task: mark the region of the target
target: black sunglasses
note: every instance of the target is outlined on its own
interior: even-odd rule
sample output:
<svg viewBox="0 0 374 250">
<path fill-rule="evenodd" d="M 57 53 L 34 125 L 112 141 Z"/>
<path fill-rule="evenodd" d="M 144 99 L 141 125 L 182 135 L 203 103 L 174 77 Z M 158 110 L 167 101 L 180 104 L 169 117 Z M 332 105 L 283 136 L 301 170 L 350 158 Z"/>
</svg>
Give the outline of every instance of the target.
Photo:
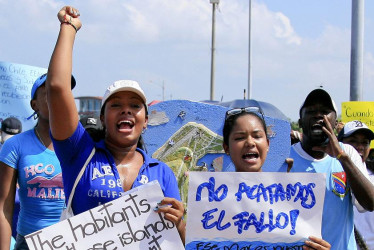
<svg viewBox="0 0 374 250">
<path fill-rule="evenodd" d="M 260 107 L 255 107 L 251 106 L 249 107 L 241 108 L 237 108 L 226 111 L 225 120 L 233 116 L 238 115 L 244 112 L 245 113 L 254 113 L 260 116 L 261 119 L 262 117 L 262 120 L 266 120 L 264 119 L 264 115 Z"/>
</svg>

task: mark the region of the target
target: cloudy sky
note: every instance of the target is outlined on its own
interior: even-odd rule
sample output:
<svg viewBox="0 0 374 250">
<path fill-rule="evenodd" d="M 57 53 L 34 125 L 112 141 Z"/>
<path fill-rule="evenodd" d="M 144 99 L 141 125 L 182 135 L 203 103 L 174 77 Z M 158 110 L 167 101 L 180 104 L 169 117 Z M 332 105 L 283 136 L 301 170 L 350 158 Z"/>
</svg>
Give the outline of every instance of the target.
<svg viewBox="0 0 374 250">
<path fill-rule="evenodd" d="M 107 86 L 117 79 L 133 79 L 139 81 L 144 89 L 149 101 L 163 99 L 163 85 L 165 100 L 176 99 L 184 99 L 197 101 L 210 99 L 210 81 L 212 22 L 212 6 L 209 0 L 90 0 L 81 1 L 29 0 L 0 0 L 1 15 L 0 20 L 1 41 L 0 46 L 0 61 L 23 64 L 47 68 L 56 40 L 59 29 L 59 24 L 56 14 L 63 5 L 72 5 L 80 10 L 83 26 L 77 35 L 74 52 L 73 72 L 78 84 L 74 92 L 75 96 L 92 95 L 101 97 Z M 351 39 L 350 35 L 351 21 L 351 0 L 252 0 L 252 99 L 268 102 L 276 106 L 288 117 L 295 122 L 298 118 L 298 110 L 303 100 L 311 90 L 322 85 L 333 96 L 339 108 L 343 101 L 349 101 L 350 61 Z M 229 101 L 243 98 L 243 91 L 248 87 L 248 0 L 221 0 L 216 15 L 216 64 L 214 96 L 215 100 Z M 374 101 L 374 1 L 365 1 L 365 21 L 363 101 Z"/>
</svg>

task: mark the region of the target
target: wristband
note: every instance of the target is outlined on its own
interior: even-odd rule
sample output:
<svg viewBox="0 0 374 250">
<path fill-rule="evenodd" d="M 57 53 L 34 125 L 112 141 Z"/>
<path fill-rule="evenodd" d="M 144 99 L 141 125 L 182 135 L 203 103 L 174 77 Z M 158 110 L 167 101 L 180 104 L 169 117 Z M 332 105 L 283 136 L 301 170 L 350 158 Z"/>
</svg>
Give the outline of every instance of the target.
<svg viewBox="0 0 374 250">
<path fill-rule="evenodd" d="M 67 22 L 62 22 L 61 25 L 65 24 L 70 25 L 74 28 L 77 33 L 77 29 L 75 25 L 71 23 Z"/>
<path fill-rule="evenodd" d="M 336 158 L 338 161 L 341 157 L 344 151 L 342 150 L 336 157 Z"/>
<path fill-rule="evenodd" d="M 67 16 L 65 13 L 64 17 L 64 21 L 60 23 L 62 24 L 60 25 L 65 24 L 69 24 L 74 28 L 76 32 L 78 31 L 76 26 L 72 23 L 72 19 L 71 15 L 68 21 Z"/>
</svg>

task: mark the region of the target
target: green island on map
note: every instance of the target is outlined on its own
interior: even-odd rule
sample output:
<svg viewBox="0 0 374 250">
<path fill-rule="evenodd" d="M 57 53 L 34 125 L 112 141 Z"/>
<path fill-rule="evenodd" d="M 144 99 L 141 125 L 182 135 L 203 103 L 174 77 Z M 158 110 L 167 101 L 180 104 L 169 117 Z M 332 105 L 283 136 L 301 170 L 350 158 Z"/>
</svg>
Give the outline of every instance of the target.
<svg viewBox="0 0 374 250">
<path fill-rule="evenodd" d="M 203 125 L 195 122 L 189 122 L 183 126 L 170 137 L 168 141 L 163 144 L 160 148 L 153 153 L 152 157 L 164 162 L 172 169 L 177 179 L 180 192 L 181 198 L 185 206 L 187 205 L 188 189 L 188 171 L 208 171 L 208 166 L 205 165 L 201 166 L 196 165 L 199 160 L 207 154 L 219 154 L 224 153 L 223 146 L 222 148 L 223 137 L 215 133 Z M 215 159 L 212 165 L 216 171 L 222 171 L 222 156 Z"/>
</svg>

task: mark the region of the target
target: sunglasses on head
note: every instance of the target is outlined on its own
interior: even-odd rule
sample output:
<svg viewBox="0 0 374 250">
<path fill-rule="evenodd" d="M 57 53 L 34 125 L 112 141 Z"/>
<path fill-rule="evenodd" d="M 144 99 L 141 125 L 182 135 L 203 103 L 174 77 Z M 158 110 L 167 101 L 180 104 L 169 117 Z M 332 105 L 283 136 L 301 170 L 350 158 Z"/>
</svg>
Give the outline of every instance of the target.
<svg viewBox="0 0 374 250">
<path fill-rule="evenodd" d="M 261 109 L 262 108 L 256 107 L 250 106 L 252 107 L 238 108 L 232 109 L 227 111 L 225 116 L 225 120 L 233 116 L 238 115 L 242 113 L 253 113 L 257 114 L 261 118 L 264 120 L 264 115 Z"/>
</svg>

